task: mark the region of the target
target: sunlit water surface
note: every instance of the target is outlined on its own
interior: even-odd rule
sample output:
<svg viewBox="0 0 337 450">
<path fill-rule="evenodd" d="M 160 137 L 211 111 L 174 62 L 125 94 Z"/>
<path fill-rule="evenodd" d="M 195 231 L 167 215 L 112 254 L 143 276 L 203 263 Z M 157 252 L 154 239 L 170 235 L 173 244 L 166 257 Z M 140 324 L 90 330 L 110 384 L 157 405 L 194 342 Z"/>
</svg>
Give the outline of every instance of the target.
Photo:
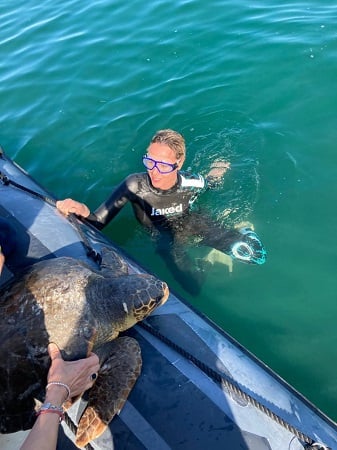
<svg viewBox="0 0 337 450">
<path fill-rule="evenodd" d="M 200 199 L 201 203 L 229 225 L 241 220 L 251 220 L 268 250 L 267 264 L 258 267 L 235 263 L 232 274 L 220 263 L 213 264 L 199 296 L 192 296 L 179 285 L 155 251 L 152 243 L 134 219 L 132 209 L 128 205 L 104 232 L 145 266 L 167 281 L 173 289 L 206 314 L 298 389 L 333 419 L 337 420 L 336 233 L 336 74 L 337 64 L 336 5 L 324 6 L 319 0 L 278 2 L 258 1 L 221 1 L 199 2 L 191 0 L 145 2 L 141 1 L 29 1 L 0 2 L 0 141 L 6 152 L 60 199 L 69 196 L 84 201 L 93 209 L 104 200 L 116 184 L 129 173 L 142 170 L 140 158 L 156 129 L 171 127 L 183 133 L 189 146 L 186 166 L 205 174 L 213 158 L 226 158 L 233 164 L 220 189 Z"/>
</svg>

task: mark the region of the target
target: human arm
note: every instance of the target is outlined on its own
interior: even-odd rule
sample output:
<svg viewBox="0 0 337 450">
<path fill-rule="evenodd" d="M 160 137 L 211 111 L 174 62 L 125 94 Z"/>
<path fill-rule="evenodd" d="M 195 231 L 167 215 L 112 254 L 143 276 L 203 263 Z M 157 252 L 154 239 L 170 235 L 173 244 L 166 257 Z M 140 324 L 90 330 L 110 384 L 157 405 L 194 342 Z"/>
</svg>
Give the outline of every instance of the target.
<svg viewBox="0 0 337 450">
<path fill-rule="evenodd" d="M 113 193 L 106 202 L 102 203 L 97 209 L 94 213 L 91 213 L 88 207 L 84 204 L 69 198 L 62 200 L 56 201 L 56 206 L 59 211 L 66 216 L 72 213 L 77 215 L 86 219 L 93 225 L 97 228 L 100 229 L 104 228 L 113 217 L 118 213 L 120 208 L 116 209 L 112 208 L 113 201 L 111 199 L 114 193 Z"/>
<path fill-rule="evenodd" d="M 95 214 L 90 212 L 89 208 L 83 203 L 77 201 L 69 198 L 63 200 L 59 200 L 56 202 L 56 206 L 59 211 L 66 216 L 70 214 L 74 214 L 78 216 L 86 219 L 93 225 L 98 229 L 102 229 L 105 225 L 99 221 Z M 101 206 L 99 209 L 103 207 Z"/>
<path fill-rule="evenodd" d="M 94 226 L 99 229 L 104 228 L 119 212 L 126 203 L 130 200 L 131 192 L 137 180 L 137 173 L 129 176 L 118 185 L 112 192 L 107 200 L 105 201 L 92 213 L 86 205 L 70 198 L 64 200 L 60 200 L 56 202 L 57 209 L 66 216 L 73 213 L 87 219 Z"/>
<path fill-rule="evenodd" d="M 112 192 L 106 201 L 103 202 L 88 218 L 89 222 L 99 229 L 103 228 L 110 223 L 110 222 L 120 211 L 129 200 L 130 194 L 128 180 L 131 176 L 125 180 L 118 185 Z"/>
<path fill-rule="evenodd" d="M 0 275 L 1 275 L 5 261 L 5 256 L 2 251 L 2 247 L 0 245 Z"/>
<path fill-rule="evenodd" d="M 48 347 L 49 354 L 51 358 L 51 366 L 48 373 L 48 385 L 44 405 L 49 403 L 61 411 L 63 403 L 68 399 L 68 388 L 70 393 L 70 397 L 74 397 L 91 388 L 96 378 L 99 367 L 99 361 L 97 355 L 92 353 L 88 358 L 75 361 L 64 361 L 56 344 L 51 343 Z M 42 414 L 39 413 L 32 429 L 22 445 L 20 450 L 55 450 L 56 447 L 61 413 L 53 413 L 48 410 Z M 63 383 L 61 384 L 54 384 L 55 381 Z M 95 377 L 91 377 L 94 373 Z"/>
</svg>

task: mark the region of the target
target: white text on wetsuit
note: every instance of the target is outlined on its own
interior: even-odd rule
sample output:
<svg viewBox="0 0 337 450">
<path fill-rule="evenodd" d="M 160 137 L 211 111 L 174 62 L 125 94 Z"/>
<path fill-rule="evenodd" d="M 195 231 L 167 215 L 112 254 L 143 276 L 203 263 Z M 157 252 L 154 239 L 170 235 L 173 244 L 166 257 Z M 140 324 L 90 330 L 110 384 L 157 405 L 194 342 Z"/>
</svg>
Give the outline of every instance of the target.
<svg viewBox="0 0 337 450">
<path fill-rule="evenodd" d="M 165 208 L 152 208 L 151 216 L 156 216 L 160 215 L 164 216 L 172 214 L 180 213 L 183 211 L 182 204 L 180 204 L 174 207 L 175 206 L 173 206 Z"/>
</svg>

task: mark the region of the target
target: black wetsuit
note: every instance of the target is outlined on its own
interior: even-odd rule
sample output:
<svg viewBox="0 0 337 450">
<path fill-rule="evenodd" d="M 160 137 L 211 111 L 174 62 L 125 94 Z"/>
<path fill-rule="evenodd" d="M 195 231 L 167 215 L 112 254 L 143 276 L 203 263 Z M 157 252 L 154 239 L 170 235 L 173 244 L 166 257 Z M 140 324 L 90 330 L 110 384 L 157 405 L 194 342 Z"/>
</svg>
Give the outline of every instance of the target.
<svg viewBox="0 0 337 450">
<path fill-rule="evenodd" d="M 127 202 L 131 202 L 136 217 L 145 227 L 154 228 L 173 225 L 177 218 L 186 215 L 190 210 L 192 204 L 201 191 L 205 189 L 205 182 L 202 176 L 197 176 L 184 173 L 178 173 L 178 179 L 176 184 L 170 190 L 163 190 L 153 187 L 147 173 L 137 173 L 129 176 L 115 189 L 107 200 L 92 214 L 88 218 L 96 227 L 101 229 L 109 223 L 118 213 Z"/>
<path fill-rule="evenodd" d="M 264 261 L 265 254 L 261 243 L 255 237 L 251 230 L 245 235 L 237 229 L 226 229 L 218 224 L 207 214 L 203 213 L 193 205 L 198 196 L 207 188 L 206 182 L 202 176 L 179 171 L 177 182 L 170 190 L 161 190 L 153 187 L 147 173 L 137 173 L 129 176 L 121 182 L 106 201 L 93 213 L 87 218 L 93 225 L 100 229 L 104 228 L 119 212 L 129 201 L 132 205 L 135 215 L 139 222 L 152 231 L 156 239 L 156 249 L 175 276 L 186 289 L 193 293 L 197 293 L 203 280 L 196 281 L 195 273 L 199 272 L 198 279 L 200 275 L 200 267 L 197 272 L 194 268 L 194 261 L 190 259 L 186 251 L 186 246 L 190 243 L 211 247 L 246 262 L 259 264 Z M 237 249 L 234 255 L 233 248 Z"/>
<path fill-rule="evenodd" d="M 153 231 L 158 230 L 165 235 L 166 240 L 169 236 L 171 242 L 176 241 L 182 242 L 189 238 L 196 238 L 198 242 L 225 252 L 229 251 L 231 243 L 239 237 L 240 233 L 235 230 L 227 230 L 219 226 L 196 210 L 192 210 L 192 206 L 198 195 L 207 188 L 204 178 L 200 175 L 195 175 L 185 172 L 178 172 L 178 181 L 170 190 L 163 190 L 153 187 L 147 173 L 138 173 L 130 175 L 115 189 L 107 200 L 93 213 L 87 219 L 98 228 L 102 229 L 114 218 L 127 202 L 131 203 L 136 217 L 140 223 Z"/>
</svg>

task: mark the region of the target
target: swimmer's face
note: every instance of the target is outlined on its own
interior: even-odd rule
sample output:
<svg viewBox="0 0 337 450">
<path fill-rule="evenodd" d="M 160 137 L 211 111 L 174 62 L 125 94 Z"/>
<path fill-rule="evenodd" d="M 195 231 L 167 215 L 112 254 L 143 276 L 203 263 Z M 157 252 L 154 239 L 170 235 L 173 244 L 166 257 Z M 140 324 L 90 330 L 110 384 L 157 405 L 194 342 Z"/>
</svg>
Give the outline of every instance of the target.
<svg viewBox="0 0 337 450">
<path fill-rule="evenodd" d="M 177 180 L 177 171 L 182 167 L 183 163 L 183 159 L 177 160 L 176 156 L 175 151 L 171 149 L 168 145 L 161 143 L 156 142 L 149 145 L 147 152 L 147 156 L 158 163 L 158 162 L 171 164 L 173 169 L 170 173 L 162 173 L 155 167 L 151 170 L 147 171 L 150 178 L 152 184 L 155 188 L 163 190 L 167 190 L 171 188 L 176 184 Z"/>
</svg>

